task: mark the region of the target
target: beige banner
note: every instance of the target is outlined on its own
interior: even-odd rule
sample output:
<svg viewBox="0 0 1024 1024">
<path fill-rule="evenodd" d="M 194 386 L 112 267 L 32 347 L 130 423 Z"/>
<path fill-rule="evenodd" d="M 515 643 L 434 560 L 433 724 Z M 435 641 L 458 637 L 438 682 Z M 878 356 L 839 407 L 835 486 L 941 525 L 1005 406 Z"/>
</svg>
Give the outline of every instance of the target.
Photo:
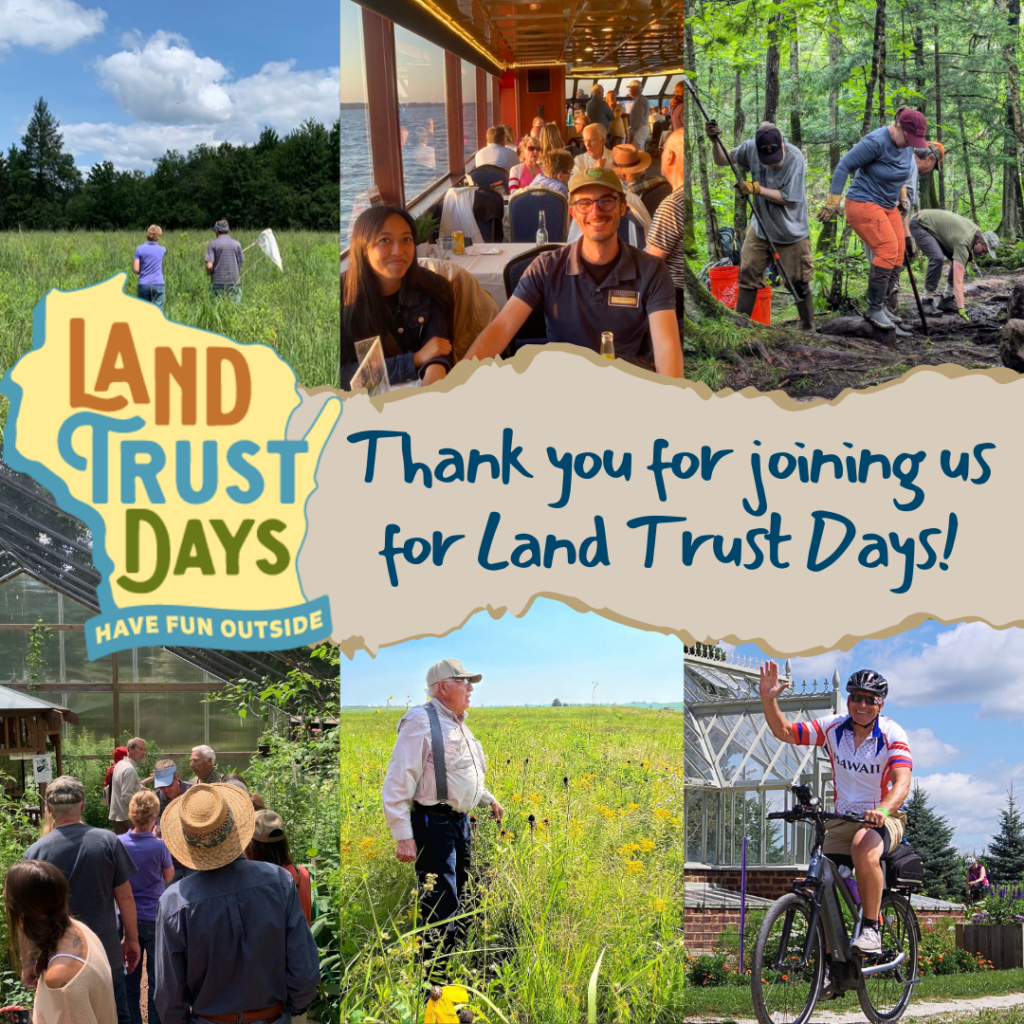
<svg viewBox="0 0 1024 1024">
<path fill-rule="evenodd" d="M 919 369 L 889 386 L 844 394 L 831 403 L 797 404 L 780 394 L 712 393 L 703 385 L 675 382 L 560 345 L 511 364 L 460 365 L 438 390 L 349 397 L 319 464 L 318 487 L 307 504 L 309 527 L 299 566 L 305 593 L 330 595 L 335 639 L 349 653 L 454 630 L 478 609 L 522 615 L 540 594 L 640 627 L 679 634 L 686 640 L 752 641 L 778 656 L 849 647 L 859 638 L 891 634 L 931 617 L 947 621 L 980 618 L 997 627 L 1024 622 L 1021 445 L 1024 380 L 1011 372 Z M 306 395 L 288 430 L 301 437 L 331 391 Z"/>
</svg>

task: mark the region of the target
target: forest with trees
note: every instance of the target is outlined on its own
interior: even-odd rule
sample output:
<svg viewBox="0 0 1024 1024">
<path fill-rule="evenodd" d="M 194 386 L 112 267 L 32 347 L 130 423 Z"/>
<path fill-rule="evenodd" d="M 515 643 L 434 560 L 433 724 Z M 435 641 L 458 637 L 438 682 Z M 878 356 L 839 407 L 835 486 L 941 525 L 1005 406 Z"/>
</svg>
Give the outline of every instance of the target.
<svg viewBox="0 0 1024 1024">
<path fill-rule="evenodd" d="M 1024 199 L 1021 188 L 1024 136 L 1021 107 L 1020 0 L 965 0 L 951 5 L 917 0 L 760 0 L 685 0 L 686 71 L 710 117 L 718 121 L 727 149 L 753 137 L 762 121 L 774 122 L 806 160 L 806 189 L 814 263 L 814 312 L 836 316 L 819 328 L 824 336 L 756 329 L 715 303 L 697 276 L 702 268 L 724 257 L 719 229 L 732 227 L 741 240 L 749 219 L 731 169 L 714 165 L 703 117 L 687 95 L 686 204 L 687 250 L 694 276 L 688 279 L 686 339 L 690 373 L 711 386 L 785 387 L 794 395 L 833 397 L 843 386 L 862 386 L 898 376 L 912 365 L 951 361 L 974 366 L 1008 365 L 1004 329 L 1011 282 L 986 274 L 1013 272 L 1024 263 Z M 841 217 L 821 225 L 815 216 L 828 199 L 830 178 L 842 156 L 871 131 L 890 124 L 902 104 L 921 112 L 927 120 L 929 142 L 941 143 L 946 157 L 936 170 L 919 178 L 919 209 L 952 211 L 1000 237 L 998 257 L 977 259 L 983 277 L 967 285 L 970 325 L 936 317 L 925 333 L 904 271 L 904 326 L 919 332 L 912 340 L 881 338 L 858 319 L 870 268 L 861 242 Z M 782 281 L 776 282 L 773 323 L 793 313 Z M 920 288 L 925 264 L 919 256 L 912 265 Z"/>
<path fill-rule="evenodd" d="M 0 151 L 0 230 L 93 230 L 142 229 L 154 222 L 166 229 L 210 228 L 216 220 L 226 216 L 233 228 L 339 231 L 340 121 L 329 127 L 310 119 L 283 137 L 267 126 L 253 145 L 200 145 L 185 155 L 172 150 L 159 157 L 153 172 L 117 170 L 110 161 L 98 162 L 85 174 L 76 166 L 73 155 L 65 151 L 59 124 L 42 97 L 36 103 L 20 146 L 12 145 L 6 154 Z"/>
</svg>

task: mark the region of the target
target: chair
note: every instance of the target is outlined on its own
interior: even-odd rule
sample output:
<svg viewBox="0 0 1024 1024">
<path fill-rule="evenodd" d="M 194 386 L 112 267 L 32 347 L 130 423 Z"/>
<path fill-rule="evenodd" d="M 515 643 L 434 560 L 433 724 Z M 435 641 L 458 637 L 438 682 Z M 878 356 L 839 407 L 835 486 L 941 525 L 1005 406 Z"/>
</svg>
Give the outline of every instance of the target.
<svg viewBox="0 0 1024 1024">
<path fill-rule="evenodd" d="M 640 198 L 644 206 L 653 217 L 658 206 L 672 191 L 671 185 L 666 179 L 660 178 L 651 181 L 640 194 Z"/>
<path fill-rule="evenodd" d="M 454 301 L 454 317 L 452 342 L 454 362 L 461 360 L 472 343 L 483 330 L 498 314 L 498 303 L 470 272 L 450 261 L 434 258 L 422 258 L 417 261 L 423 267 L 448 279 L 452 286 Z"/>
<path fill-rule="evenodd" d="M 561 245 L 549 243 L 537 246 L 511 259 L 504 267 L 503 275 L 506 299 L 512 296 L 524 272 L 537 256 L 544 252 L 561 248 Z M 546 343 L 546 323 L 543 307 L 531 312 L 527 320 L 516 333 L 507 350 L 511 356 L 520 345 L 529 343 L 538 344 Z"/>
<path fill-rule="evenodd" d="M 569 222 L 568 198 L 553 190 L 541 187 L 530 187 L 514 193 L 510 199 L 508 209 L 512 243 L 535 241 L 538 225 L 539 213 L 543 210 L 546 215 L 546 227 L 549 242 L 566 242 Z"/>
<path fill-rule="evenodd" d="M 620 221 L 617 233 L 620 240 L 638 249 L 644 249 L 646 245 L 646 232 L 642 226 L 631 211 L 627 209 Z"/>
<path fill-rule="evenodd" d="M 500 166 L 492 164 L 485 164 L 472 168 L 466 175 L 473 181 L 474 185 L 491 188 L 500 188 L 506 195 L 508 191 L 509 172 Z"/>
<path fill-rule="evenodd" d="M 471 237 L 474 244 L 483 244 L 484 238 L 475 216 L 475 199 L 476 187 L 454 187 L 448 189 L 444 196 L 440 224 L 440 233 L 442 237 L 452 235 L 454 231 L 461 230 L 467 239 Z"/>
<path fill-rule="evenodd" d="M 501 242 L 503 237 L 504 197 L 494 189 L 486 187 L 477 187 L 473 200 L 473 211 L 475 219 L 485 242 Z"/>
</svg>

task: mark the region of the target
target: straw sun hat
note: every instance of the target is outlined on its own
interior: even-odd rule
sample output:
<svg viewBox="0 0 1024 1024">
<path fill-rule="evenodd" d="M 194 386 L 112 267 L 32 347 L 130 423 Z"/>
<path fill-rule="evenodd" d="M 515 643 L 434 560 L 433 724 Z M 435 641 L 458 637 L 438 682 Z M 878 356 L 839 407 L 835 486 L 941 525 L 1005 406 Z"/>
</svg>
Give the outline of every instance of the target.
<svg viewBox="0 0 1024 1024">
<path fill-rule="evenodd" d="M 213 785 L 197 784 L 168 804 L 162 815 L 162 836 L 173 857 L 187 867 L 197 870 L 214 870 L 239 858 L 252 839 L 254 831 L 254 810 L 250 797 L 238 787 L 218 783 Z"/>
</svg>

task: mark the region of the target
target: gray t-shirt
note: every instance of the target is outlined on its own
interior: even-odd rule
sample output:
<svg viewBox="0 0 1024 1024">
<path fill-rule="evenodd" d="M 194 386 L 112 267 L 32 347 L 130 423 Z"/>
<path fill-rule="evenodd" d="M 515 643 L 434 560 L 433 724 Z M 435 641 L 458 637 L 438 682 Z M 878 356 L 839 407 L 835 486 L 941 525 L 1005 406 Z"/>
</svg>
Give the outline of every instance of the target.
<svg viewBox="0 0 1024 1024">
<path fill-rule="evenodd" d="M 763 165 L 758 156 L 754 140 L 748 140 L 731 151 L 732 158 L 738 167 L 750 173 L 751 177 L 763 187 L 778 190 L 786 201 L 794 205 L 786 206 L 753 196 L 757 217 L 752 221 L 756 234 L 762 238 L 766 237 L 759 222 L 762 216 L 773 241 L 776 245 L 790 245 L 808 238 L 810 234 L 805 188 L 805 160 L 799 149 L 785 140 L 785 156 L 781 163 L 770 167 Z"/>
<path fill-rule="evenodd" d="M 127 881 L 136 873 L 136 866 L 124 846 L 111 831 L 95 828 L 84 823 L 77 823 L 58 827 L 29 847 L 23 856 L 25 860 L 43 860 L 59 868 L 69 882 L 71 915 L 86 924 L 102 941 L 110 966 L 115 986 L 123 977 L 123 959 L 119 936 L 113 889 Z"/>
<path fill-rule="evenodd" d="M 239 283 L 241 268 L 244 262 L 244 257 L 240 243 L 228 234 L 222 233 L 208 243 L 204 262 L 213 264 L 212 277 L 212 284 L 234 285 Z"/>
</svg>

